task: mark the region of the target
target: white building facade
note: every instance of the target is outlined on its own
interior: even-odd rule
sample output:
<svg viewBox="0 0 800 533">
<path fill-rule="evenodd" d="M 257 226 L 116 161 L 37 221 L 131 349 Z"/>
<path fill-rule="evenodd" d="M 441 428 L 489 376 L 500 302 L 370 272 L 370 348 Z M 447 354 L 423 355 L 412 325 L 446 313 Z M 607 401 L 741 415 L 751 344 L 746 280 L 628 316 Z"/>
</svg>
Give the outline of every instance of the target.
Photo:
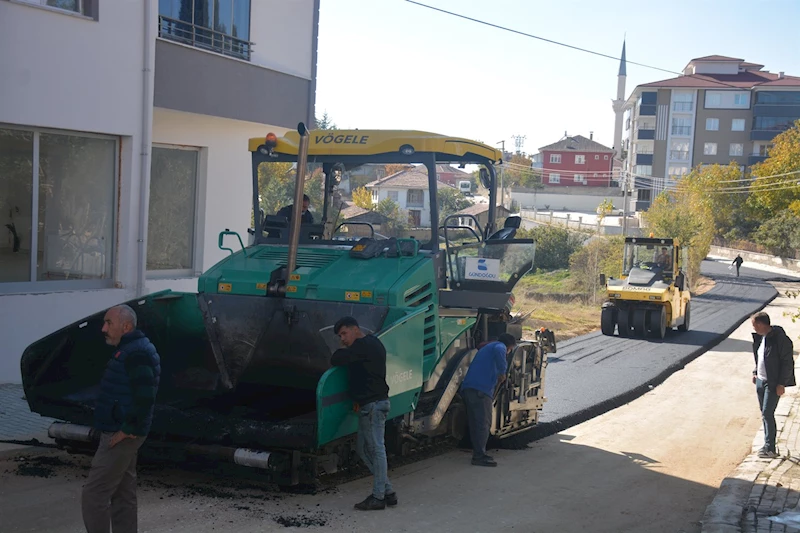
<svg viewBox="0 0 800 533">
<path fill-rule="evenodd" d="M 419 166 L 410 169 L 404 170 L 367 184 L 366 188 L 371 191 L 373 204 L 377 204 L 384 200 L 389 199 L 398 205 L 400 209 L 408 213 L 409 223 L 413 228 L 431 228 L 430 199 L 428 177 L 426 167 Z M 438 188 L 453 188 L 442 182 L 438 182 Z"/>
<path fill-rule="evenodd" d="M 5 342 L 0 354 L 0 382 L 20 382 L 19 363 L 24 348 L 39 338 L 104 308 L 162 289 L 195 291 L 199 274 L 225 256 L 217 246 L 217 234 L 228 227 L 246 237 L 252 206 L 251 165 L 246 139 L 272 132 L 280 135 L 300 122 L 313 123 L 319 0 L 0 0 L 0 70 L 0 230 L 0 334 Z"/>
</svg>

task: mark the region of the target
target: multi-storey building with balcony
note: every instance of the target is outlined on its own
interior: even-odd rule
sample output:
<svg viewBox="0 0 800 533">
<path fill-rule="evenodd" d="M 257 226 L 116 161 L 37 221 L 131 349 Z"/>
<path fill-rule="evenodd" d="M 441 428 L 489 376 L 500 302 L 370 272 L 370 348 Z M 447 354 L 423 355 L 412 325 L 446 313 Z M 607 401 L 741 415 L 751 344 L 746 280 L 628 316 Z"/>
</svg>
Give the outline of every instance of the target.
<svg viewBox="0 0 800 533">
<path fill-rule="evenodd" d="M 800 118 L 800 78 L 763 70 L 764 66 L 739 59 L 714 55 L 691 60 L 681 76 L 638 86 L 626 101 L 625 137 L 623 144 L 626 171 L 635 177 L 636 210 L 647 209 L 655 196 L 697 165 L 728 164 L 732 161 L 744 168 L 765 158 L 772 139 Z"/>
<path fill-rule="evenodd" d="M 196 290 L 198 275 L 225 255 L 217 246 L 218 231 L 229 228 L 246 237 L 252 208 L 251 164 L 246 140 L 273 132 L 280 135 L 301 121 L 312 123 L 314 113 L 319 0 L 0 0 L 0 70 L 0 249 L 0 337 L 5 340 L 0 356 L 0 382 L 19 381 L 19 355 L 31 342 L 59 328 L 115 304 L 161 289 Z"/>
</svg>

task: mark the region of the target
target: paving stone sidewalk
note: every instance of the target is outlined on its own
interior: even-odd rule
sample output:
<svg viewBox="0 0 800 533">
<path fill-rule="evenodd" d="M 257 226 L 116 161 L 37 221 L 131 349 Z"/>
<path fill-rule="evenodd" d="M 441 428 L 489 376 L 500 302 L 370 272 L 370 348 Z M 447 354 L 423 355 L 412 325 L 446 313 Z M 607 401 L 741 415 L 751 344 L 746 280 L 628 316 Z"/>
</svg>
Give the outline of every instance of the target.
<svg viewBox="0 0 800 533">
<path fill-rule="evenodd" d="M 36 439 L 44 443 L 52 443 L 47 434 L 47 430 L 53 420 L 31 412 L 24 396 L 22 384 L 0 384 L 0 440 L 26 441 Z M 0 454 L 25 449 L 25 445 L 0 443 Z"/>
</svg>

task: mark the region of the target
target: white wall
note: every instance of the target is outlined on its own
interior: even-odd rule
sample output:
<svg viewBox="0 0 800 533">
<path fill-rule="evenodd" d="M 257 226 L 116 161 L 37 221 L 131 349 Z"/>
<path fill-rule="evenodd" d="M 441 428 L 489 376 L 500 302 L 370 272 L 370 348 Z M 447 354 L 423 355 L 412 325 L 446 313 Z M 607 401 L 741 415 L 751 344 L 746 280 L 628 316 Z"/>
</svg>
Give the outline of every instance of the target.
<svg viewBox="0 0 800 533">
<path fill-rule="evenodd" d="M 0 2 L 0 79 L 0 122 L 123 135 L 137 135 L 141 127 L 143 46 L 143 3 L 139 0 L 101 1 L 99 21 L 91 20 L 17 3 Z"/>
<path fill-rule="evenodd" d="M 251 22 L 250 39 L 254 44 L 251 63 L 311 80 L 312 74 L 313 25 L 314 17 L 314 0 L 252 0 L 251 5 Z"/>
<path fill-rule="evenodd" d="M 602 201 L 606 198 L 612 200 L 614 207 L 619 209 L 623 209 L 623 198 L 619 196 L 608 195 L 608 196 L 567 194 L 533 193 L 512 191 L 511 196 L 512 200 L 516 202 L 523 208 L 532 208 L 535 206 L 539 210 L 561 210 L 583 212 L 590 213 L 594 213 Z"/>
<path fill-rule="evenodd" d="M 153 142 L 158 143 L 191 146 L 203 149 L 204 164 L 200 164 L 198 190 L 203 196 L 198 214 L 203 214 L 204 218 L 197 230 L 197 241 L 202 248 L 202 271 L 206 270 L 229 254 L 218 248 L 218 233 L 226 228 L 239 233 L 246 245 L 252 203 L 251 156 L 247 146 L 250 137 L 264 137 L 270 131 L 281 137 L 287 130 L 280 127 L 226 119 L 157 108 L 154 111 Z"/>
<path fill-rule="evenodd" d="M 141 0 L 101 1 L 99 22 L 16 3 L 0 0 L 0 103 L 0 123 L 117 135 L 120 140 L 117 226 L 116 235 L 114 289 L 49 292 L 38 294 L 0 295 L 0 336 L 4 343 L 0 355 L 0 382 L 20 382 L 19 359 L 27 346 L 54 331 L 101 310 L 135 297 L 138 253 L 137 249 L 142 125 L 144 5 Z M 200 192 L 203 201 L 198 210 L 198 242 L 202 251 L 198 271 L 204 271 L 227 255 L 217 247 L 218 232 L 226 228 L 239 232 L 246 241 L 251 205 L 251 165 L 247 142 L 250 137 L 260 137 L 271 131 L 282 136 L 286 128 L 157 109 L 153 111 L 153 142 L 201 147 Z M 273 68 L 287 72 L 295 61 L 310 78 L 313 0 L 253 2 L 253 41 L 261 42 L 260 52 L 272 54 Z M 169 289 L 192 292 L 197 289 L 196 277 L 180 279 L 147 279 L 147 292 Z M 305 22 L 292 26 L 269 28 L 269 22 L 284 17 Z M 145 0 L 151 2 L 154 28 L 157 14 L 157 1 Z M 300 48 L 284 46 L 289 41 L 308 42 Z"/>
<path fill-rule="evenodd" d="M 21 354 L 30 343 L 86 316 L 135 296 L 137 223 L 142 127 L 143 83 L 144 3 L 138 0 L 102 2 L 98 21 L 23 4 L 0 1 L 0 73 L 0 123 L 112 135 L 119 136 L 119 154 L 118 193 L 121 200 L 116 229 L 115 289 L 32 294 L 0 295 L 0 336 L 4 341 L 0 357 L 0 382 L 21 382 L 19 367 Z M 153 26 L 157 12 L 155 0 L 148 0 L 153 8 Z M 37 291 L 46 291 L 45 283 Z"/>
</svg>

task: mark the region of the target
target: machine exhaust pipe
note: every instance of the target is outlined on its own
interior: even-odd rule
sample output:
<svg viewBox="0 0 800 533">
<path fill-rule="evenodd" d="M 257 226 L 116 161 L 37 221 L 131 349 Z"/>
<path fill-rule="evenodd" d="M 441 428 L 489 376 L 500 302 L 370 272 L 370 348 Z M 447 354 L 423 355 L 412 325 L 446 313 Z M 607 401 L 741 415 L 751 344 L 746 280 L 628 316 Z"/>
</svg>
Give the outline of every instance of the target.
<svg viewBox="0 0 800 533">
<path fill-rule="evenodd" d="M 284 288 L 290 279 L 292 273 L 296 267 L 296 262 L 298 247 L 302 213 L 301 208 L 303 200 L 305 177 L 307 169 L 307 158 L 310 138 L 309 133 L 305 125 L 301 121 L 298 125 L 297 129 L 300 136 L 298 150 L 298 158 L 295 189 L 294 207 L 292 213 L 290 237 L 287 256 L 287 269 Z"/>
<path fill-rule="evenodd" d="M 67 423 L 55 422 L 48 428 L 48 437 L 58 440 L 62 440 L 77 441 L 91 443 L 99 440 L 100 432 L 93 428 L 86 426 Z"/>
<path fill-rule="evenodd" d="M 188 444 L 185 449 L 188 453 L 213 459 L 224 461 L 242 466 L 267 470 L 276 470 L 277 466 L 275 457 L 271 452 L 255 450 L 246 448 L 237 448 L 215 445 L 206 445 Z"/>
</svg>

